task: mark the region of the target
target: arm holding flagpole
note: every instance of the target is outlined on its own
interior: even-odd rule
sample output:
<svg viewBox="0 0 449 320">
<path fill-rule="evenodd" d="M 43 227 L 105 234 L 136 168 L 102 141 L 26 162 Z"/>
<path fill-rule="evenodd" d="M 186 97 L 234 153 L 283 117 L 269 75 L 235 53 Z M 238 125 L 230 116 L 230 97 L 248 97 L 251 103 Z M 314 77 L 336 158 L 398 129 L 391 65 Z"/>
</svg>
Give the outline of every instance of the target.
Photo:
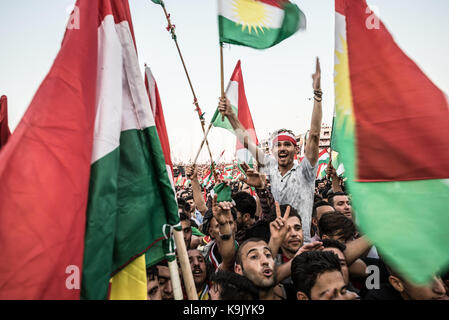
<svg viewBox="0 0 449 320">
<path fill-rule="evenodd" d="M 237 137 L 244 147 L 250 151 L 253 156 L 257 161 L 258 164 L 264 164 L 264 152 L 260 149 L 257 146 L 251 139 L 249 134 L 239 120 L 238 117 L 233 110 L 231 106 L 230 101 L 225 97 L 221 97 L 219 103 L 218 110 L 227 117 L 229 121 L 232 126 Z"/>
<path fill-rule="evenodd" d="M 208 209 L 205 202 L 201 192 L 201 188 L 198 179 L 197 174 L 198 176 L 197 169 L 195 162 L 192 166 L 187 169 L 186 174 L 189 178 L 191 181 L 194 201 L 197 208 L 203 216 Z"/>
<path fill-rule="evenodd" d="M 314 105 L 312 115 L 311 126 L 305 150 L 305 155 L 313 167 L 315 166 L 318 160 L 319 154 L 319 143 L 321 130 L 322 112 L 322 94 L 320 82 L 321 82 L 321 71 L 319 59 L 318 57 L 316 60 L 316 72 L 312 76 L 313 81 L 314 99 Z"/>
</svg>

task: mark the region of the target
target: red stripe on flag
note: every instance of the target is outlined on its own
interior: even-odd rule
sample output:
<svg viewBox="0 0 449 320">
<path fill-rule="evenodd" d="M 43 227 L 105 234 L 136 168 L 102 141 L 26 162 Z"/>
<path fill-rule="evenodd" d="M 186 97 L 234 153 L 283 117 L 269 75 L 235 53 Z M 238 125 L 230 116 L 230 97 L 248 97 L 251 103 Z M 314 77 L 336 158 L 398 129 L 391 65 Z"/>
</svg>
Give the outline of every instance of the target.
<svg viewBox="0 0 449 320">
<path fill-rule="evenodd" d="M 156 82 L 149 68 L 146 68 L 145 77 L 145 83 L 150 102 L 151 107 L 153 112 L 157 130 L 161 144 L 165 159 L 165 163 L 170 166 L 172 175 L 173 177 L 173 166 L 171 158 L 170 145 L 167 132 L 163 110 L 158 89 Z M 149 90 L 151 89 L 149 86 L 150 80 L 154 85 L 154 90 Z M 153 106 L 153 100 L 156 103 Z"/>
<path fill-rule="evenodd" d="M 0 246 L 1 250 L 0 269 L 0 299 L 79 299 L 81 290 L 65 286 L 70 273 L 76 277 L 73 270 L 78 270 L 78 282 L 82 272 L 86 212 L 96 110 L 97 61 L 99 10 L 97 1 L 78 0 L 76 4 L 81 15 L 81 28 L 67 30 L 60 50 L 51 69 L 39 88 L 17 128 L 0 154 Z"/>
<path fill-rule="evenodd" d="M 274 6 L 280 8 L 282 8 L 284 5 L 284 3 L 288 3 L 291 1 L 283 0 L 255 0 L 272 6 Z"/>
<path fill-rule="evenodd" d="M 231 81 L 238 82 L 238 118 L 241 123 L 248 133 L 253 142 L 257 145 L 258 141 L 255 129 L 245 92 L 242 70 L 241 69 L 241 62 L 240 59 L 237 63 L 233 73 L 231 77 Z M 236 150 L 242 149 L 244 147 L 237 138 Z"/>
<path fill-rule="evenodd" d="M 367 28 L 366 24 L 367 18 L 373 13 L 366 13 L 367 5 L 365 1 L 355 0 L 347 0 L 346 13 L 349 65 L 356 125 L 357 169 L 357 181 L 401 181 L 427 179 L 449 179 L 449 171 L 440 169 L 449 164 L 449 113 L 448 102 L 445 96 L 420 69 L 398 46 L 384 25 L 380 22 L 379 29 Z"/>
<path fill-rule="evenodd" d="M 335 0 L 335 11 L 343 15 L 345 15 L 345 10 L 346 0 Z"/>
</svg>

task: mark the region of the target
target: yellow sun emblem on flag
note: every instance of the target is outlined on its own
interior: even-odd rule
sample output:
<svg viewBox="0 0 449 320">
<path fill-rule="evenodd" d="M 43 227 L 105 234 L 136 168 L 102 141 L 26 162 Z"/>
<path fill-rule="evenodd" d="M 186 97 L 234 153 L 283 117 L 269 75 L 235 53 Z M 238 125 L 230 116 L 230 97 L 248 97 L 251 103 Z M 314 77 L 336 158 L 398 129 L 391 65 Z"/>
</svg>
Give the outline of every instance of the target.
<svg viewBox="0 0 449 320">
<path fill-rule="evenodd" d="M 267 28 L 267 24 L 269 20 L 268 12 L 266 8 L 260 1 L 252 0 L 233 0 L 233 10 L 236 15 L 238 21 L 237 23 L 242 25 L 242 32 L 247 28 L 250 34 L 253 29 L 257 35 L 258 33 L 258 28 L 264 34 L 264 27 Z"/>
</svg>

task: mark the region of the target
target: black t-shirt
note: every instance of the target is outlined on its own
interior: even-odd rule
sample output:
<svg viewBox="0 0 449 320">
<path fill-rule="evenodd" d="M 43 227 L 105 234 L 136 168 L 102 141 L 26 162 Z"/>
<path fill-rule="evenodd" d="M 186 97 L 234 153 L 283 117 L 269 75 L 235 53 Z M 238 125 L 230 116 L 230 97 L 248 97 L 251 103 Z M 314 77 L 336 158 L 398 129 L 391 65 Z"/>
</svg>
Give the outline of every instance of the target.
<svg viewBox="0 0 449 320">
<path fill-rule="evenodd" d="M 381 283 L 380 285 L 380 289 L 374 289 L 368 290 L 366 294 L 365 295 L 363 300 L 403 300 L 403 299 L 399 292 L 394 289 L 391 285 L 390 283 Z"/>
</svg>

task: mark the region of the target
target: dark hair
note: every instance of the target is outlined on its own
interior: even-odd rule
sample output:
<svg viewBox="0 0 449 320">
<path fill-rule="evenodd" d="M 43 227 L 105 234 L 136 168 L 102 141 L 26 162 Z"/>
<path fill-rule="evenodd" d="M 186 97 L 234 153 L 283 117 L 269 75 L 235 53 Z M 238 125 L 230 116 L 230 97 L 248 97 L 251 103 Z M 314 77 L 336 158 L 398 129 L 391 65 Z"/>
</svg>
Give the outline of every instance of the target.
<svg viewBox="0 0 449 320">
<path fill-rule="evenodd" d="M 300 221 L 302 225 L 302 220 L 297 210 L 292 206 L 288 204 L 283 204 L 285 205 L 280 205 L 281 216 L 283 217 L 288 206 L 290 206 L 290 211 L 289 218 L 292 217 L 297 217 Z M 277 207 L 273 206 L 271 211 L 270 222 L 275 220 L 276 218 L 276 208 Z"/>
<path fill-rule="evenodd" d="M 201 231 L 204 235 L 209 236 L 210 236 L 209 230 L 210 226 L 210 223 L 213 217 L 212 209 L 210 207 L 205 213 L 203 218 L 203 222 L 201 226 Z"/>
<path fill-rule="evenodd" d="M 346 249 L 346 245 L 340 242 L 340 241 L 329 239 L 324 239 L 320 241 L 323 243 L 323 247 L 326 248 L 336 248 L 340 250 L 343 254 Z"/>
<path fill-rule="evenodd" d="M 182 209 L 185 212 L 190 212 L 190 210 L 191 208 L 189 203 L 183 198 L 177 198 L 178 202 L 178 209 Z"/>
<path fill-rule="evenodd" d="M 330 213 L 324 213 L 318 223 L 319 232 L 320 239 L 324 235 L 331 236 L 342 235 L 344 240 L 347 241 L 353 237 L 356 231 L 355 226 L 352 220 L 348 218 L 343 214 L 337 211 Z"/>
<path fill-rule="evenodd" d="M 192 197 L 194 196 L 189 194 L 185 199 L 186 201 L 189 200 L 193 200 L 194 198 Z"/>
<path fill-rule="evenodd" d="M 326 201 L 322 200 L 320 201 L 319 201 L 315 203 L 314 203 L 312 211 L 312 217 L 316 217 L 317 213 L 317 208 L 321 207 L 322 206 L 329 206 L 334 207 L 331 204 Z"/>
<path fill-rule="evenodd" d="M 240 211 L 242 215 L 248 213 L 252 219 L 253 217 L 254 219 L 257 208 L 257 204 L 256 201 L 251 195 L 246 192 L 237 192 L 236 194 L 232 196 L 232 198 L 236 204 L 235 207 L 238 211 Z"/>
<path fill-rule="evenodd" d="M 339 192 L 341 191 L 333 193 L 329 198 L 328 197 L 329 202 L 333 207 L 334 205 L 334 197 L 337 196 L 348 196 L 348 194 L 344 192 Z"/>
<path fill-rule="evenodd" d="M 218 270 L 211 278 L 211 282 L 220 285 L 220 300 L 258 300 L 259 296 L 258 291 L 252 282 L 247 278 L 238 274 L 221 270 Z"/>
<path fill-rule="evenodd" d="M 262 241 L 266 243 L 267 243 L 264 239 L 260 238 L 250 238 L 242 242 L 237 251 L 236 256 L 235 264 L 242 266 L 242 259 L 241 257 L 243 248 L 247 243 L 253 242 L 257 242 Z"/>
<path fill-rule="evenodd" d="M 156 277 L 158 277 L 158 269 L 155 264 L 152 266 L 147 268 L 146 270 L 147 278 L 150 280 L 155 280 Z"/>
<path fill-rule="evenodd" d="M 291 278 L 297 292 L 300 291 L 307 295 L 310 299 L 311 291 L 315 284 L 318 276 L 326 272 L 337 271 L 341 271 L 340 260 L 339 262 L 338 256 L 331 252 L 327 251 L 307 251 L 309 252 L 304 252 L 294 258 L 291 265 Z"/>
<path fill-rule="evenodd" d="M 190 217 L 185 213 L 184 212 L 180 213 L 179 218 L 180 216 L 180 221 L 190 221 Z"/>
</svg>

